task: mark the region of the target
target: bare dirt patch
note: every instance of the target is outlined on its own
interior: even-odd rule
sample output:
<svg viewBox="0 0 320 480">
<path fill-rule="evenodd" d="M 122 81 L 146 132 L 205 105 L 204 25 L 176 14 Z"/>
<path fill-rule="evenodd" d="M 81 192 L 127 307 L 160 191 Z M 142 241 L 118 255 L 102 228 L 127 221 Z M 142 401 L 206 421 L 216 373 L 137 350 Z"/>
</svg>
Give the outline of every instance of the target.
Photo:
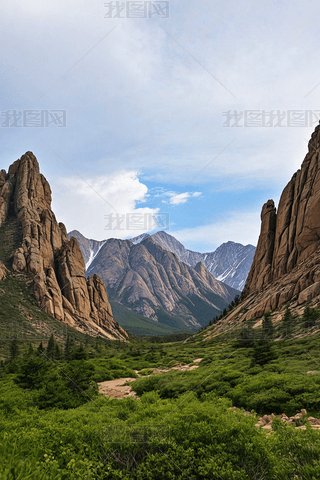
<svg viewBox="0 0 320 480">
<path fill-rule="evenodd" d="M 130 396 L 138 398 L 134 391 L 132 391 L 131 386 L 124 384 L 135 380 L 137 379 L 128 377 L 124 378 L 107 381 L 97 383 L 99 387 L 99 392 L 106 396 L 111 397 L 117 399 L 126 398 Z"/>
</svg>

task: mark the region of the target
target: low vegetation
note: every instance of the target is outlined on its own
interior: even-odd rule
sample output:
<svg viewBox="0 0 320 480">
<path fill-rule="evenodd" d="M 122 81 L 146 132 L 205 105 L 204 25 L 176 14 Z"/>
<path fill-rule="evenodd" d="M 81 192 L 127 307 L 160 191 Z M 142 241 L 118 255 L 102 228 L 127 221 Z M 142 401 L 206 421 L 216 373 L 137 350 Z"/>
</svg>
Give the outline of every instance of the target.
<svg viewBox="0 0 320 480">
<path fill-rule="evenodd" d="M 238 337 L 231 339 L 216 337 L 204 342 L 202 336 L 192 338 L 187 342 L 153 342 L 151 338 L 128 343 L 110 342 L 100 339 L 86 344 L 71 335 L 57 341 L 53 335 L 47 340 L 37 344 L 16 339 L 11 339 L 7 358 L 1 362 L 0 377 L 0 462 L 2 466 L 0 480 L 27 479 L 191 479 L 315 479 L 320 478 L 320 433 L 305 422 L 306 430 L 300 430 L 274 417 L 271 433 L 256 427 L 257 415 L 286 413 L 290 417 L 305 408 L 310 416 L 320 418 L 320 339 L 316 332 L 319 311 L 308 309 L 302 319 L 295 319 L 304 330 L 315 334 L 293 339 L 287 329 L 291 311 L 286 312 L 280 326 L 274 327 L 271 315 L 267 315 L 258 333 L 248 342 L 237 332 Z M 131 398 L 116 400 L 99 395 L 97 382 L 124 377 L 137 378 L 131 385 L 141 399 Z M 154 369 L 195 363 L 200 367 L 191 371 L 172 370 L 163 374 L 152 374 Z M 240 410 L 234 411 L 233 406 L 253 412 L 250 417 Z M 135 370 L 141 373 L 138 379 Z"/>
</svg>

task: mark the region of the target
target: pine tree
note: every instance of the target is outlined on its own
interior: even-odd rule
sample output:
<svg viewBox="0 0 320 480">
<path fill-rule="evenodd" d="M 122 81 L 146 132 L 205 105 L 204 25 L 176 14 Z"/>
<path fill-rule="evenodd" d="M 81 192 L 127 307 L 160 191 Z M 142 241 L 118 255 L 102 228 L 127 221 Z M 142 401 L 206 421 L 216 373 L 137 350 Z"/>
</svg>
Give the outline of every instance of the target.
<svg viewBox="0 0 320 480">
<path fill-rule="evenodd" d="M 72 359 L 77 360 L 87 360 L 88 355 L 87 354 L 86 350 L 84 348 L 83 344 L 79 344 L 81 345 L 76 349 L 72 355 Z"/>
<path fill-rule="evenodd" d="M 242 327 L 236 346 L 241 347 L 248 348 L 253 346 L 254 340 L 254 333 L 252 325 L 248 322 L 246 325 Z"/>
<path fill-rule="evenodd" d="M 69 334 L 67 334 L 66 342 L 65 344 L 64 355 L 66 360 L 69 360 L 71 352 L 71 343 Z"/>
<path fill-rule="evenodd" d="M 254 347 L 253 356 L 251 364 L 251 368 L 252 367 L 257 364 L 261 366 L 266 364 L 277 357 L 277 355 L 274 349 L 274 345 L 269 341 L 264 341 L 266 342 L 255 342 Z"/>
<path fill-rule="evenodd" d="M 54 355 L 55 346 L 55 342 L 53 334 L 52 334 L 49 339 L 47 347 L 47 356 L 52 359 Z"/>
<path fill-rule="evenodd" d="M 15 336 L 11 342 L 10 347 L 10 357 L 12 360 L 18 357 L 19 353 L 19 351 L 18 342 L 16 337 Z"/>
<path fill-rule="evenodd" d="M 317 321 L 319 317 L 319 311 L 315 309 L 313 309 L 308 306 L 307 306 L 304 311 L 302 319 L 303 319 L 305 328 L 309 328 L 315 326 Z"/>
<path fill-rule="evenodd" d="M 284 337 L 289 337 L 292 335 L 294 318 L 289 307 L 287 307 L 281 322 L 281 329 Z"/>
<path fill-rule="evenodd" d="M 37 349 L 37 355 L 41 355 L 39 356 L 43 355 L 44 349 L 42 341 L 41 341 Z"/>
<path fill-rule="evenodd" d="M 31 342 L 29 345 L 27 356 L 29 357 L 33 355 L 34 353 L 34 351 Z"/>
<path fill-rule="evenodd" d="M 55 343 L 54 350 L 54 358 L 58 360 L 62 359 L 61 358 L 61 353 L 60 348 L 58 344 L 59 343 Z"/>
<path fill-rule="evenodd" d="M 274 329 L 271 317 L 271 312 L 268 312 L 264 314 L 264 315 L 262 323 L 262 335 L 263 339 L 270 339 L 273 337 L 274 333 Z"/>
</svg>

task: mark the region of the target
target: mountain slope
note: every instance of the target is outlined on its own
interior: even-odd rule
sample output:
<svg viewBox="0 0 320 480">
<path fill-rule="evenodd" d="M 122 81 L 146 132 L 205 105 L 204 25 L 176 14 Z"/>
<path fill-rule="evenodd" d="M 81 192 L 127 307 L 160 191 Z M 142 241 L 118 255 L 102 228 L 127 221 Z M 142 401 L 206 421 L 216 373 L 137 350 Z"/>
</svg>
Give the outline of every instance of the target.
<svg viewBox="0 0 320 480">
<path fill-rule="evenodd" d="M 252 245 L 243 246 L 242 244 L 236 243 L 230 241 L 221 245 L 213 252 L 201 253 L 192 251 L 187 249 L 176 239 L 164 231 L 159 231 L 151 236 L 156 242 L 167 250 L 176 254 L 181 261 L 193 267 L 199 262 L 202 262 L 213 276 L 218 280 L 222 281 L 236 289 L 242 290 L 245 284 L 246 279 L 251 267 L 255 251 L 255 247 Z M 151 235 L 143 234 L 130 240 L 134 243 L 138 243 Z"/>
<path fill-rule="evenodd" d="M 166 250 L 148 235 L 138 243 L 134 244 L 129 240 L 109 239 L 101 248 L 87 270 L 87 274 L 96 273 L 105 281 L 111 300 L 119 302 L 132 310 L 146 317 L 177 329 L 184 330 L 189 328 L 196 329 L 207 324 L 212 317 L 220 313 L 239 292 L 213 278 L 206 268 L 200 263 L 193 268 L 179 260 L 175 254 Z"/>
<path fill-rule="evenodd" d="M 78 242 L 74 237 L 69 241 L 64 224 L 57 222 L 54 214 L 51 209 L 51 189 L 45 177 L 40 173 L 38 161 L 32 152 L 28 152 L 10 166 L 7 174 L 5 170 L 0 171 L 0 226 L 4 232 L 5 237 L 13 239 L 14 246 L 9 252 L 6 240 L 0 249 L 1 257 L 11 271 L 30 274 L 32 278 L 34 294 L 39 304 L 44 311 L 60 321 L 91 335 L 100 335 L 110 339 L 126 339 L 128 335 L 113 319 L 112 312 L 105 287 L 101 279 L 96 275 L 85 278 L 85 266 Z"/>
</svg>

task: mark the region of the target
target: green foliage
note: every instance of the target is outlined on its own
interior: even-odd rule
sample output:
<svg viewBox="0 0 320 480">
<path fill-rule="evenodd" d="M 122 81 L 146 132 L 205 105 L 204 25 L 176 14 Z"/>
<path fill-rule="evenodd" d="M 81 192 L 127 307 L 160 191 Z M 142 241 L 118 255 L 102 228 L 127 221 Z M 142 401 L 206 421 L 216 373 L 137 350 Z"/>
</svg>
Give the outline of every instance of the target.
<svg viewBox="0 0 320 480">
<path fill-rule="evenodd" d="M 94 377 L 94 366 L 82 360 L 74 360 L 66 364 L 61 368 L 56 366 L 42 357 L 38 357 L 32 356 L 20 364 L 19 371 L 15 379 L 16 384 L 22 388 L 34 391 L 33 401 L 41 409 L 53 408 L 54 407 L 63 409 L 74 408 L 88 401 L 92 397 L 96 396 L 98 392 L 97 386 L 93 379 Z"/>
<path fill-rule="evenodd" d="M 17 338 L 13 338 L 10 345 L 10 358 L 12 359 L 16 359 L 19 355 L 19 348 Z"/>
<path fill-rule="evenodd" d="M 254 345 L 253 355 L 251 367 L 258 365 L 262 366 L 277 358 L 277 355 L 274 346 L 271 342 L 267 341 L 263 341 L 259 342 L 255 342 Z"/>
<path fill-rule="evenodd" d="M 303 314 L 302 320 L 304 328 L 309 328 L 315 326 L 320 316 L 320 311 L 317 309 L 313 309 L 308 306 L 306 306 L 306 307 Z"/>
<path fill-rule="evenodd" d="M 274 329 L 271 317 L 271 312 L 268 312 L 264 314 L 262 322 L 262 338 L 265 339 L 272 339 L 274 336 Z"/>
<path fill-rule="evenodd" d="M 52 334 L 49 339 L 47 347 L 47 356 L 52 359 L 54 356 L 55 346 L 55 342 L 53 334 Z"/>
<path fill-rule="evenodd" d="M 1 480 L 19 478 L 34 480 L 117 479 L 136 480 L 144 478 L 161 480 L 189 478 L 193 480 L 256 480 L 264 478 L 272 480 L 287 480 L 297 474 L 302 478 L 319 478 L 320 468 L 320 442 L 319 433 L 308 428 L 304 432 L 285 425 L 277 417 L 273 421 L 274 432 L 268 438 L 265 432 L 255 427 L 256 417 L 245 416 L 241 411 L 233 412 L 230 401 L 211 394 L 204 394 L 199 398 L 189 393 L 174 400 L 162 400 L 154 391 L 142 396 L 141 400 L 126 399 L 119 402 L 101 398 L 96 400 L 97 407 L 92 402 L 70 411 L 54 410 L 39 412 L 33 408 L 27 394 L 22 396 L 19 388 L 7 380 L 5 384 L 0 382 L 0 411 L 5 411 L 7 405 L 11 405 L 11 416 L 0 415 L 0 446 Z M 132 431 L 132 425 L 137 432 L 143 432 L 149 424 L 154 434 L 142 444 L 133 437 L 123 444 L 115 443 L 117 432 Z M 115 432 L 114 437 L 106 441 L 106 435 Z"/>
<path fill-rule="evenodd" d="M 289 307 L 287 307 L 281 322 L 280 329 L 283 336 L 289 338 L 292 336 L 293 330 L 293 325 L 295 320 L 293 316 Z"/>
<path fill-rule="evenodd" d="M 249 348 L 253 346 L 254 345 L 255 333 L 251 323 L 250 322 L 246 322 L 246 324 L 242 326 L 237 339 L 233 346 L 236 348 Z"/>
</svg>

